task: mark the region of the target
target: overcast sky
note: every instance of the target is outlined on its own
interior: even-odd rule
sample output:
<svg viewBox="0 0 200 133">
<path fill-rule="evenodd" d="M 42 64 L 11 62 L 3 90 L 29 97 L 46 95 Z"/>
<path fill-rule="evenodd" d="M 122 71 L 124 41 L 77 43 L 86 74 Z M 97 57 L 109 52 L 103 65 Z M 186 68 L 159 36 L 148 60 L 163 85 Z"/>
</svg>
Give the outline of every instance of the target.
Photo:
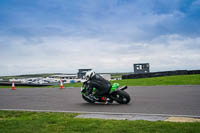
<svg viewBox="0 0 200 133">
<path fill-rule="evenodd" d="M 0 75 L 11 75 L 60 72 L 67 73 L 76 73 L 79 68 L 91 68 L 98 72 L 133 72 L 133 63 L 150 63 L 150 71 L 181 70 L 200 69 L 200 0 L 0 0 Z"/>
</svg>

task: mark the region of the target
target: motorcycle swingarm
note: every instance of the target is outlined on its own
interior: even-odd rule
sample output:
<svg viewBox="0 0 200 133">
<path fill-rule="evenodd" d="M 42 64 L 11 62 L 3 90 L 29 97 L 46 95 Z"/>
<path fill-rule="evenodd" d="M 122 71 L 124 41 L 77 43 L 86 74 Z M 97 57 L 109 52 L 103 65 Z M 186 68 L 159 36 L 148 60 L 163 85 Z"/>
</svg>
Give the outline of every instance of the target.
<svg viewBox="0 0 200 133">
<path fill-rule="evenodd" d="M 127 86 L 122 86 L 122 87 L 118 89 L 120 90 L 124 90 L 128 88 Z"/>
</svg>

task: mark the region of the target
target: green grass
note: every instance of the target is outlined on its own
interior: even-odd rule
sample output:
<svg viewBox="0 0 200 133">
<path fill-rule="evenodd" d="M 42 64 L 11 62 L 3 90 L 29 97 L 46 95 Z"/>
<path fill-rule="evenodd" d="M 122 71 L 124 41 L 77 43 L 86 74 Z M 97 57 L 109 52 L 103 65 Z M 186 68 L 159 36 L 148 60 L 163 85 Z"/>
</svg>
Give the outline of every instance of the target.
<svg viewBox="0 0 200 133">
<path fill-rule="evenodd" d="M 200 129 L 200 123 L 196 122 L 197 123 L 178 123 L 158 121 L 159 122 L 139 121 L 116 120 L 87 119 L 73 118 L 78 114 L 64 113 L 58 113 L 32 112 L 10 111 L 0 111 L 0 132 L 3 133 L 65 133 L 103 133 L 159 133 L 199 133 Z"/>
<path fill-rule="evenodd" d="M 149 78 L 131 79 L 120 80 L 112 81 L 110 82 L 113 83 L 119 83 L 122 87 L 123 85 L 132 86 L 149 86 L 166 85 L 200 85 L 200 74 L 196 74 L 192 75 L 188 75 L 170 76 L 159 77 Z M 77 83 L 73 84 L 64 84 L 64 87 L 79 87 L 83 84 L 81 83 Z M 0 86 L 0 88 L 11 88 L 11 86 Z M 16 87 L 23 88 L 29 88 L 31 87 L 18 86 Z M 59 86 L 47 86 L 49 87 L 53 87 L 58 88 L 61 86 L 57 85 Z"/>
<path fill-rule="evenodd" d="M 60 88 L 60 85 L 57 85 L 53 86 L 43 86 L 39 87 L 31 86 L 15 86 L 15 88 Z M 73 84 L 65 84 L 62 86 L 67 87 L 78 87 L 82 86 L 82 83 L 75 83 Z M 1 86 L 0 84 L 0 88 L 11 88 L 11 84 L 10 86 Z"/>
<path fill-rule="evenodd" d="M 147 78 L 133 79 L 129 79 L 119 80 L 111 81 L 111 83 L 119 83 L 122 87 L 123 85 L 132 86 L 148 86 L 165 85 L 200 85 L 200 74 L 195 74 L 193 75 L 186 75 L 170 76 L 157 77 L 151 78 Z M 72 87 L 80 87 L 81 85 L 81 83 L 77 83 L 79 84 L 66 84 L 63 86 L 67 87 L 71 86 Z"/>
<path fill-rule="evenodd" d="M 82 83 L 71 83 L 69 84 L 65 84 L 62 86 L 67 87 L 81 87 L 82 85 Z M 56 87 L 61 87 L 59 85 L 57 86 L 53 86 Z"/>
<path fill-rule="evenodd" d="M 40 88 L 42 87 L 29 86 L 15 86 L 15 88 Z M 0 86 L 0 88 L 12 88 L 11 85 L 9 86 Z M 55 87 L 53 86 L 45 86 L 45 88 L 48 87 Z M 43 88 L 44 88 L 44 87 L 43 86 Z"/>
<path fill-rule="evenodd" d="M 116 82 L 120 84 L 120 85 L 137 86 L 148 86 L 165 85 L 200 85 L 200 74 L 195 74 L 193 75 L 186 75 L 172 76 L 156 77 L 152 78 L 148 78 L 132 79 L 127 79 L 123 80 L 113 81 L 111 82 Z"/>
</svg>

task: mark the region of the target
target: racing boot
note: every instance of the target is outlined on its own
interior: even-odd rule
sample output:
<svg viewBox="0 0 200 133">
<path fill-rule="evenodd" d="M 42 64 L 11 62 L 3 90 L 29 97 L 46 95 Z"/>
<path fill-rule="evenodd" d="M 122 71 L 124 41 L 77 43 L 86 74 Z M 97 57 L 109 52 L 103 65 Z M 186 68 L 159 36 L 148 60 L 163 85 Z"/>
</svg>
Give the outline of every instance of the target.
<svg viewBox="0 0 200 133">
<path fill-rule="evenodd" d="M 89 97 L 89 98 L 94 101 L 98 101 L 99 99 L 93 95 L 91 94 L 87 96 Z"/>
<path fill-rule="evenodd" d="M 113 100 L 109 99 L 111 98 L 106 98 L 106 100 L 105 104 L 113 103 Z"/>
</svg>

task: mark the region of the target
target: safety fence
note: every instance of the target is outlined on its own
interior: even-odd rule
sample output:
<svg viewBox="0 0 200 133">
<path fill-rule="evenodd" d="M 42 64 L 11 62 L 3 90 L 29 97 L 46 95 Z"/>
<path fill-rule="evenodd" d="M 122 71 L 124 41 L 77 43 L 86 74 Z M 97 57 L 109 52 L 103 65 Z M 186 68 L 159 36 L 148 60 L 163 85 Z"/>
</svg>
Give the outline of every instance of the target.
<svg viewBox="0 0 200 133">
<path fill-rule="evenodd" d="M 158 72 L 154 72 L 139 74 L 132 74 L 122 75 L 122 79 L 130 79 L 145 78 L 155 77 L 166 76 L 181 75 L 187 75 L 196 74 L 200 74 L 200 70 L 176 70 L 174 71 L 166 71 Z"/>
</svg>

